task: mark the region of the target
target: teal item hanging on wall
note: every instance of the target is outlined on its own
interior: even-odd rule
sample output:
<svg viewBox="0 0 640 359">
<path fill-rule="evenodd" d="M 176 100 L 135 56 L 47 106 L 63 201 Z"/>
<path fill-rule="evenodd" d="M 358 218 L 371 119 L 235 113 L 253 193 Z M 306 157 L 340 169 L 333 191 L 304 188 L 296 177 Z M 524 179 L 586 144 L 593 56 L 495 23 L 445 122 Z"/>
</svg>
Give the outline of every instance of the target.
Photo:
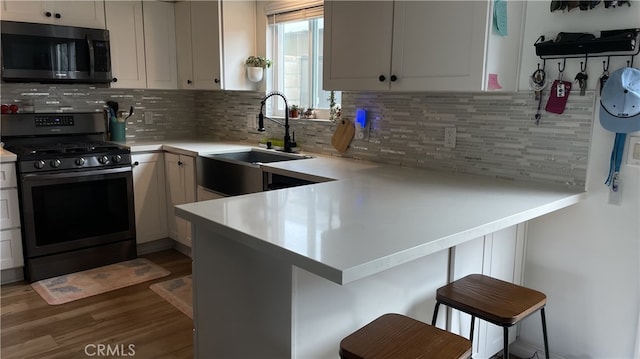
<svg viewBox="0 0 640 359">
<path fill-rule="evenodd" d="M 502 36 L 508 36 L 507 25 L 507 5 L 506 1 L 502 0 L 495 0 L 494 3 L 493 19 L 494 27 L 497 33 Z"/>
</svg>

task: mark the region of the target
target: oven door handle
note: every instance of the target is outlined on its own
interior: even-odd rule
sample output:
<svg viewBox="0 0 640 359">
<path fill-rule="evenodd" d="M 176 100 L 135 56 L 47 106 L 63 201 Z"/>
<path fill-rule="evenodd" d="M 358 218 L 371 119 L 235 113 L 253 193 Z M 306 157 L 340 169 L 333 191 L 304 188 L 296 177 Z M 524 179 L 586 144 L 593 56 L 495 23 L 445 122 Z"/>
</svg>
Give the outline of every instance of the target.
<svg viewBox="0 0 640 359">
<path fill-rule="evenodd" d="M 50 173 L 46 174 L 36 173 L 24 174 L 23 177 L 26 180 L 30 178 L 35 179 L 59 179 L 79 177 L 83 177 L 96 175 L 115 174 L 119 173 L 132 172 L 131 166 L 126 166 L 124 167 L 120 167 L 104 169 L 93 170 L 87 171 L 77 171 L 57 173 Z"/>
</svg>

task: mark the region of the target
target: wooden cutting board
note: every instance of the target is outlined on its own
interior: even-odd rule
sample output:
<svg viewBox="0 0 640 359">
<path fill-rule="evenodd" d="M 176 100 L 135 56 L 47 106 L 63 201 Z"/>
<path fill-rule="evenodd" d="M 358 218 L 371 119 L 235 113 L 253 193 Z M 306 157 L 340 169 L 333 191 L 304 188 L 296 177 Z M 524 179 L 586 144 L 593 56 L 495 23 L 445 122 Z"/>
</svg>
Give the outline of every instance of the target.
<svg viewBox="0 0 640 359">
<path fill-rule="evenodd" d="M 333 136 L 331 142 L 335 149 L 341 153 L 345 152 L 354 137 L 355 133 L 355 127 L 353 123 L 348 119 L 342 119 L 338 121 L 338 124 Z"/>
</svg>

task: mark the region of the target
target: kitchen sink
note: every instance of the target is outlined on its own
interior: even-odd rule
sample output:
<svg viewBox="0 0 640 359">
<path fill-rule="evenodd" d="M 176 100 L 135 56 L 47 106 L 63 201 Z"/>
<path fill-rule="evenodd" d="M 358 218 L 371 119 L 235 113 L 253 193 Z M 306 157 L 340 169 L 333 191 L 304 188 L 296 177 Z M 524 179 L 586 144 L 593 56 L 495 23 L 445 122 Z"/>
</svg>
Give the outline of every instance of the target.
<svg viewBox="0 0 640 359">
<path fill-rule="evenodd" d="M 299 154 L 280 152 L 251 149 L 252 150 L 245 151 L 205 155 L 206 156 L 211 158 L 220 159 L 239 162 L 257 165 L 260 163 L 268 163 L 309 158 L 311 157 Z"/>
<path fill-rule="evenodd" d="M 199 155 L 197 159 L 197 184 L 207 189 L 223 195 L 229 196 L 260 192 L 269 189 L 269 177 L 262 171 L 261 164 L 311 158 L 310 156 L 291 153 L 278 152 L 271 150 L 250 149 L 250 150 L 215 154 Z"/>
</svg>

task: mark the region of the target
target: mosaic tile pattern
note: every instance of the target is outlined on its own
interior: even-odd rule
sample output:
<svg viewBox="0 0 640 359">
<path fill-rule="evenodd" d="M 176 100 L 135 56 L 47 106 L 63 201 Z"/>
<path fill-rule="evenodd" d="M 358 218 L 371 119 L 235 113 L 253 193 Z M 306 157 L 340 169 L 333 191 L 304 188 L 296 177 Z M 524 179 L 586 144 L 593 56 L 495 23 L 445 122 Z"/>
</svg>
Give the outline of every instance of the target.
<svg viewBox="0 0 640 359">
<path fill-rule="evenodd" d="M 371 125 L 369 138 L 365 140 L 354 140 L 343 157 L 438 170 L 483 175 L 512 180 L 555 184 L 584 189 L 587 167 L 588 151 L 595 105 L 595 95 L 592 91 L 585 96 L 570 96 L 564 115 L 542 112 L 542 121 L 538 127 L 533 119 L 538 104 L 529 93 L 386 93 L 344 92 L 343 97 L 343 115 L 354 114 L 356 108 L 365 108 Z M 196 95 L 197 133 L 207 138 L 257 142 L 263 138 L 283 138 L 284 129 L 266 120 L 266 133 L 260 133 L 247 126 L 247 115 L 258 113 L 261 94 L 254 92 L 201 92 Z M 331 138 L 336 126 L 329 122 L 290 120 L 291 128 L 299 145 L 306 151 L 339 156 L 331 145 Z M 444 148 L 444 132 L 446 127 L 456 127 L 457 137 L 456 148 Z M 227 103 L 227 109 L 218 106 Z"/>
<path fill-rule="evenodd" d="M 344 116 L 349 117 L 358 108 L 365 108 L 371 125 L 369 139 L 354 140 L 346 153 L 339 155 L 330 144 L 336 125 L 327 121 L 290 120 L 291 130 L 302 149 L 311 152 L 406 166 L 453 172 L 477 174 L 517 181 L 548 183 L 584 189 L 586 175 L 588 151 L 595 106 L 595 94 L 589 91 L 586 96 L 570 95 L 564 115 L 549 114 L 543 111 L 541 124 L 537 127 L 533 119 L 538 104 L 530 93 L 436 93 L 344 92 L 342 106 Z M 115 89 L 75 85 L 2 84 L 1 103 L 17 103 L 23 111 L 102 111 L 107 100 L 118 101 L 122 110 L 134 105 L 135 114 L 127 121 L 127 141 L 169 140 L 186 138 L 243 141 L 254 144 L 265 138 L 283 138 L 284 128 L 265 119 L 266 132 L 260 133 L 253 127 L 263 93 L 252 91 L 210 91 Z M 444 148 L 444 130 L 449 127 L 457 128 L 456 148 Z"/>
<path fill-rule="evenodd" d="M 146 141 L 191 138 L 195 136 L 194 118 L 195 114 L 195 93 L 191 91 L 170 90 L 116 89 L 96 87 L 84 85 L 55 85 L 3 83 L 0 96 L 0 103 L 17 103 L 20 107 L 20 111 L 27 112 L 101 112 L 106 106 L 106 101 L 115 101 L 119 103 L 119 111 L 128 110 L 130 106 L 134 106 L 134 115 L 127 120 L 126 129 L 126 137 L 128 141 Z"/>
</svg>

